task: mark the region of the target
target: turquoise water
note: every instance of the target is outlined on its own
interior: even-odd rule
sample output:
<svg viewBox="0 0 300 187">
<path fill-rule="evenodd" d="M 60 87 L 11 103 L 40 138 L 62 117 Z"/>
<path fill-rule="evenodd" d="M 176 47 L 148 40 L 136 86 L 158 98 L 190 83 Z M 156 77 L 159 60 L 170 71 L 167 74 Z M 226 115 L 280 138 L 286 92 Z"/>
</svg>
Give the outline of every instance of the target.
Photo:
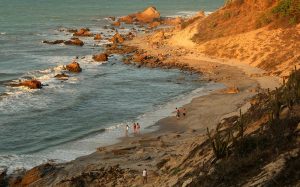
<svg viewBox="0 0 300 187">
<path fill-rule="evenodd" d="M 151 5 L 156 6 L 163 16 L 183 15 L 190 14 L 198 10 L 213 11 L 222 4 L 224 0 L 189 0 L 185 1 L 173 0 L 146 1 L 134 0 L 127 1 L 123 0 L 87 0 L 83 1 L 77 0 L 64 1 L 60 0 L 1 0 L 0 5 L 0 166 L 5 165 L 13 168 L 22 167 L 31 167 L 49 159 L 64 161 L 89 153 L 99 146 L 111 143 L 118 137 L 124 136 L 123 131 L 124 125 L 137 121 L 141 121 L 144 128 L 152 124 L 157 120 L 170 114 L 172 109 L 180 103 L 185 95 L 196 89 L 193 96 L 198 95 L 201 91 L 210 89 L 215 85 L 198 82 L 198 75 L 191 75 L 177 70 L 141 69 L 124 65 L 120 62 L 121 56 L 115 55 L 111 56 L 108 63 L 104 64 L 95 63 L 91 59 L 91 55 L 103 51 L 103 46 L 105 42 L 95 43 L 92 39 L 84 38 L 86 45 L 82 47 L 76 47 L 60 45 L 53 46 L 42 44 L 41 40 L 67 39 L 71 37 L 68 33 L 57 31 L 61 28 L 70 28 L 89 27 L 95 33 L 102 33 L 109 38 L 112 33 L 102 27 L 110 23 L 105 17 L 126 15 Z M 62 66 L 70 62 L 75 56 L 79 56 L 83 70 L 82 74 L 71 74 L 70 80 L 62 82 L 54 79 L 53 76 L 62 71 Z M 36 78 L 49 85 L 40 90 L 31 90 L 20 88 L 12 88 L 5 85 L 10 82 L 28 78 Z"/>
</svg>

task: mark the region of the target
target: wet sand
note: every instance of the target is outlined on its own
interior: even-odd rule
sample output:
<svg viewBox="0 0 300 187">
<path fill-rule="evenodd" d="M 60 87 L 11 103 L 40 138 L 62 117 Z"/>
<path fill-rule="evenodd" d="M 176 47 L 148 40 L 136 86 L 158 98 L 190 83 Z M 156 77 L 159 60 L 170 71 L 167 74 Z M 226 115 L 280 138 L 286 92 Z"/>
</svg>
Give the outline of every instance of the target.
<svg viewBox="0 0 300 187">
<path fill-rule="evenodd" d="M 93 154 L 78 158 L 73 161 L 58 165 L 59 169 L 52 175 L 46 175 L 34 185 L 45 185 L 56 184 L 76 178 L 84 177 L 84 173 L 89 173 L 100 169 L 104 167 L 109 167 L 113 166 L 120 167 L 125 173 L 126 179 L 121 178 L 117 184 L 122 184 L 130 186 L 138 186 L 142 184 L 141 172 L 146 167 L 149 172 L 149 182 L 146 186 L 158 185 L 162 183 L 158 176 L 163 174 L 159 166 L 167 159 L 169 164 L 177 164 L 179 160 L 186 158 L 192 151 L 195 146 L 206 140 L 206 128 L 214 129 L 219 122 L 223 119 L 232 116 L 237 115 L 240 108 L 245 112 L 250 105 L 250 99 L 262 89 L 273 89 L 279 85 L 279 80 L 275 77 L 266 76 L 262 70 L 242 63 L 231 60 L 219 59 L 214 59 L 204 56 L 191 48 L 185 48 L 163 44 L 159 45 L 155 49 L 144 40 L 148 40 L 148 35 L 140 35 L 132 40 L 125 42 L 125 45 L 134 46 L 142 50 L 147 51 L 147 54 L 154 56 L 163 53 L 168 53 L 169 57 L 162 62 L 165 63 L 175 61 L 178 63 L 186 64 L 200 72 L 209 80 L 225 84 L 227 89 L 214 91 L 210 94 L 193 99 L 191 103 L 183 106 L 187 111 L 187 116 L 176 119 L 175 115 L 163 119 L 154 124 L 159 126 L 159 130 L 151 133 L 122 138 L 121 142 L 117 144 L 100 148 Z M 238 93 L 232 93 L 232 87 L 239 89 Z M 106 184 L 112 184 L 109 180 Z"/>
</svg>

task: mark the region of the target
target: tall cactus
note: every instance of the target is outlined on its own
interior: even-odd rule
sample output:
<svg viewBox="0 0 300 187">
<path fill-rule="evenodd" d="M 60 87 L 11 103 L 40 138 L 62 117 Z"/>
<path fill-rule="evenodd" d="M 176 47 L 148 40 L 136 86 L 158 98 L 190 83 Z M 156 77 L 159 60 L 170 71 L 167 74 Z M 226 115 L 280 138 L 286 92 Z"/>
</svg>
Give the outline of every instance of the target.
<svg viewBox="0 0 300 187">
<path fill-rule="evenodd" d="M 237 121 L 237 125 L 239 133 L 239 135 L 238 136 L 242 138 L 243 138 L 244 134 L 245 126 L 245 120 L 242 114 L 241 108 L 240 110 L 240 116 L 238 120 Z"/>
<path fill-rule="evenodd" d="M 222 137 L 220 132 L 219 131 L 217 127 L 216 132 L 216 133 L 214 137 L 212 137 L 210 132 L 208 128 L 207 129 L 207 134 L 210 142 L 213 149 L 214 154 L 217 159 L 220 159 L 225 157 L 228 156 L 228 150 L 230 139 L 230 135 L 228 134 L 227 133 L 226 137 Z"/>
</svg>

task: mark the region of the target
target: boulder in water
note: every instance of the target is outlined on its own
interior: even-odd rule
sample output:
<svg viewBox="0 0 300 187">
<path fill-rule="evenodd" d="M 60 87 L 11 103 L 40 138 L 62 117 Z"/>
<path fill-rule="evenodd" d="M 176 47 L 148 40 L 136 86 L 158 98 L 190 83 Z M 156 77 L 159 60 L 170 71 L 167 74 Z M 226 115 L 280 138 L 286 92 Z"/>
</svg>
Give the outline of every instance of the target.
<svg viewBox="0 0 300 187">
<path fill-rule="evenodd" d="M 94 40 L 101 40 L 102 38 L 101 34 L 97 34 L 94 36 Z"/>
<path fill-rule="evenodd" d="M 111 24 L 116 27 L 118 27 L 122 24 L 118 21 L 114 22 Z"/>
<path fill-rule="evenodd" d="M 90 37 L 94 36 L 93 35 L 88 28 L 81 28 L 81 29 L 74 33 L 73 36 Z"/>
<path fill-rule="evenodd" d="M 64 42 L 65 45 L 69 45 L 82 46 L 84 45 L 83 41 L 79 40 L 81 39 L 76 38 L 72 38 L 69 40 Z"/>
<path fill-rule="evenodd" d="M 104 53 L 100 53 L 102 54 L 93 55 L 93 59 L 98 62 L 105 61 L 109 60 L 108 59 L 108 54 Z"/>
<path fill-rule="evenodd" d="M 64 80 L 68 79 L 69 75 L 65 74 L 66 73 L 63 73 L 55 75 L 55 79 L 56 78 L 60 80 Z"/>
<path fill-rule="evenodd" d="M 45 40 L 45 41 L 42 42 L 44 43 L 53 45 L 56 44 L 60 44 L 66 42 L 64 40 L 60 40 L 50 41 Z"/>
<path fill-rule="evenodd" d="M 116 43 L 122 43 L 126 40 L 118 33 L 116 33 L 110 40 L 111 42 Z"/>
<path fill-rule="evenodd" d="M 120 18 L 119 17 L 119 22 L 123 22 L 127 24 L 131 24 L 135 21 L 134 20 L 133 16 L 129 15 L 128 16 L 124 16 Z"/>
<path fill-rule="evenodd" d="M 36 80 L 25 80 L 25 81 L 15 84 L 11 84 L 10 86 L 14 87 L 18 87 L 22 86 L 27 87 L 31 89 L 41 89 L 42 87 L 42 83 L 40 81 Z"/>
<path fill-rule="evenodd" d="M 67 65 L 66 68 L 67 70 L 71 72 L 78 73 L 82 71 L 82 67 L 81 69 L 80 64 L 75 61 L 73 61 L 73 62 Z"/>
</svg>

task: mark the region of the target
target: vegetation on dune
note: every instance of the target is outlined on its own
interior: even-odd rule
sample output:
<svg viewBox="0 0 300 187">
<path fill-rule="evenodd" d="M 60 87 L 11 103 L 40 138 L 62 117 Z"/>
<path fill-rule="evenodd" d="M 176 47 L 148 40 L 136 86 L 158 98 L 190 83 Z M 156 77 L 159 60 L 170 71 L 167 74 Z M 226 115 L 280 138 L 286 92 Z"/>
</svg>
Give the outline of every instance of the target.
<svg viewBox="0 0 300 187">
<path fill-rule="evenodd" d="M 280 0 L 276 6 L 271 9 L 271 10 L 264 13 L 261 16 L 257 21 L 257 27 L 261 27 L 269 24 L 273 22 L 284 23 L 288 23 L 288 25 L 294 25 L 299 23 L 300 21 L 300 0 Z"/>
<path fill-rule="evenodd" d="M 284 157 L 280 156 L 297 149 L 299 133 L 297 126 L 300 121 L 300 70 L 295 69 L 291 74 L 287 82 L 284 80 L 283 86 L 271 92 L 261 93 L 257 96 L 258 102 L 252 106 L 248 112 L 244 114 L 240 113 L 240 116 L 236 120 L 232 121 L 225 125 L 219 125 L 214 133 L 207 131 L 208 138 L 215 157 L 213 164 L 214 169 L 198 178 L 198 180 L 189 186 L 230 186 L 239 185 L 251 178 L 258 175 L 267 164 L 274 163 Z M 285 166 L 273 177 L 272 181 L 267 182 L 265 186 L 270 186 L 293 185 L 297 184 L 300 173 L 298 169 L 300 161 L 298 156 L 289 158 L 285 157 Z M 261 124 L 259 128 L 250 134 L 245 133 L 246 129 L 253 123 L 265 118 L 263 117 L 268 117 Z"/>
</svg>

